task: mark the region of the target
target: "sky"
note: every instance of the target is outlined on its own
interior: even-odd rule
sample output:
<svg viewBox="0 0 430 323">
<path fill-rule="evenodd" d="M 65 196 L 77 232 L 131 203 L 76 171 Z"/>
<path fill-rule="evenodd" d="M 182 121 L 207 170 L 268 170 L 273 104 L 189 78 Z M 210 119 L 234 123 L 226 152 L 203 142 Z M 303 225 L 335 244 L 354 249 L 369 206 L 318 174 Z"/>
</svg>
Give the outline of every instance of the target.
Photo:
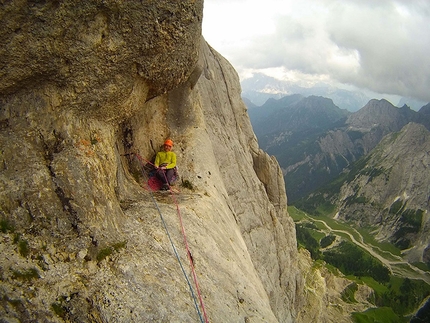
<svg viewBox="0 0 430 323">
<path fill-rule="evenodd" d="M 303 86 L 309 86 L 321 82 L 342 88 L 380 94 L 380 97 L 406 97 L 430 103 L 430 0 L 245 0 L 204 0 L 203 35 L 207 42 L 233 65 L 242 80 L 258 72 Z"/>
</svg>

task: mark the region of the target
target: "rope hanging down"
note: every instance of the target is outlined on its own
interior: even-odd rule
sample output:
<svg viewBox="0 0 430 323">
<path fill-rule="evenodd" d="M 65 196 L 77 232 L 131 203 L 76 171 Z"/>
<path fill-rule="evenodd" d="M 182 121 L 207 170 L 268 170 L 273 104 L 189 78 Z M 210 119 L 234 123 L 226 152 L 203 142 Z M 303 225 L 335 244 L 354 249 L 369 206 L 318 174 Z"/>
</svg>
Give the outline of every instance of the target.
<svg viewBox="0 0 430 323">
<path fill-rule="evenodd" d="M 183 273 L 188 284 L 194 303 L 197 312 L 199 316 L 201 322 L 204 323 L 201 313 L 199 309 L 195 295 L 190 281 L 186 273 L 181 261 L 178 253 L 174 244 L 172 240 L 168 229 L 163 216 L 157 202 L 156 201 L 152 193 L 151 192 L 151 197 L 158 211 L 164 227 L 167 234 L 173 250 Z"/>
<path fill-rule="evenodd" d="M 205 309 L 202 296 L 200 290 L 197 277 L 194 266 L 193 260 L 188 243 L 183 223 L 178 201 L 173 191 L 169 184 L 169 189 L 172 199 L 176 206 L 176 210 L 178 215 L 179 220 L 182 234 L 193 278 L 193 279 L 199 299 L 201 309 L 203 313 L 203 318 L 199 309 L 194 292 L 192 286 L 183 266 L 178 253 L 172 240 L 165 221 L 161 211 L 156 200 L 153 195 L 152 191 L 150 188 L 151 197 L 158 211 L 164 227 L 169 239 L 179 264 L 187 282 L 189 286 L 192 297 L 194 301 L 195 306 L 201 322 L 209 323 L 209 321 Z M 140 164 L 142 173 L 145 177 L 144 161 L 145 162 L 155 167 L 155 165 L 149 161 L 145 159 L 135 153 L 132 155 L 136 157 Z M 167 184 L 168 182 L 166 177 Z"/>
</svg>

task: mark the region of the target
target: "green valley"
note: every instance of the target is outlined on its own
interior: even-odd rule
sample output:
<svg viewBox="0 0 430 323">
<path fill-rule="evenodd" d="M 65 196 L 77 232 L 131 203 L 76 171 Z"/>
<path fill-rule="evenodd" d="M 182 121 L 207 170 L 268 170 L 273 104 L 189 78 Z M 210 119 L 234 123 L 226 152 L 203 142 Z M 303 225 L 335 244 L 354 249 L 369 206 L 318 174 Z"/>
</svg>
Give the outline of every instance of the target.
<svg viewBox="0 0 430 323">
<path fill-rule="evenodd" d="M 338 275 L 343 275 L 354 283 L 350 288 L 345 290 L 341 296 L 350 302 L 354 302 L 354 284 L 365 284 L 374 290 L 373 295 L 368 301 L 375 307 L 361 313 L 353 313 L 354 322 L 409 322 L 411 314 L 419 308 L 422 303 L 430 294 L 430 270 L 425 263 L 411 264 L 402 259 L 401 250 L 386 242 L 380 244 L 370 233 L 371 229 L 356 228 L 327 216 L 314 216 L 289 205 L 288 210 L 296 225 L 298 247 L 308 249 L 314 261 L 322 261 L 330 268 L 335 267 Z"/>
</svg>

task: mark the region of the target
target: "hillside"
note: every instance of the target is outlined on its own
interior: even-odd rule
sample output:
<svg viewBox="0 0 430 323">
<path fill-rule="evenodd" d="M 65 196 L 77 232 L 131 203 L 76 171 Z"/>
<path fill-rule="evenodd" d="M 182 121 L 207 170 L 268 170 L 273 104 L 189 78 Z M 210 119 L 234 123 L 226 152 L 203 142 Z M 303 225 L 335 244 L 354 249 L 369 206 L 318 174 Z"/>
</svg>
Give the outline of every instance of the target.
<svg viewBox="0 0 430 323">
<path fill-rule="evenodd" d="M 406 250 L 405 255 L 410 262 L 424 262 L 430 264 L 430 224 L 426 215 L 430 210 L 430 177 L 426 176 L 430 163 L 430 132 L 422 125 L 410 123 L 399 132 L 387 135 L 380 143 L 363 161 L 352 180 L 345 182 L 342 186 L 336 204 L 339 205 L 338 217 L 361 226 L 375 228 L 375 235 L 377 239 L 390 241 L 401 249 Z"/>
<path fill-rule="evenodd" d="M 428 104 L 422 107 L 419 111 L 420 113 L 425 115 L 430 116 L 430 103 L 428 103 Z"/>
<path fill-rule="evenodd" d="M 351 165 L 347 171 L 332 182 L 297 203 L 301 207 L 314 214 L 320 209 L 331 210 L 331 214 L 336 214 L 336 218 L 356 226 L 368 229 L 377 240 L 390 242 L 403 251 L 404 258 L 410 262 L 422 262 L 430 265 L 429 230 L 430 224 L 428 218 L 430 189 L 430 178 L 426 176 L 430 162 L 428 154 L 430 150 L 430 133 L 423 125 L 410 123 L 398 132 L 389 134 L 368 155 Z"/>
</svg>

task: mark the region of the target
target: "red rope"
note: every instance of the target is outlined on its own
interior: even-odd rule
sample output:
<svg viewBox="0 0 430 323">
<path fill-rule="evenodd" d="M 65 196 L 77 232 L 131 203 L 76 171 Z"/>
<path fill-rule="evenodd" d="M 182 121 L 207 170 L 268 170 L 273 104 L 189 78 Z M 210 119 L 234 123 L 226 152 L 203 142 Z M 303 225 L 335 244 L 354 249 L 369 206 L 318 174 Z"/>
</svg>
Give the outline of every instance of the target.
<svg viewBox="0 0 430 323">
<path fill-rule="evenodd" d="M 170 187 L 170 192 L 176 206 L 177 212 L 179 219 L 181 227 L 182 234 L 184 239 L 184 243 L 186 248 L 187 254 L 192 272 L 193 276 L 193 279 L 196 286 L 196 290 L 199 298 L 200 304 L 203 314 L 206 323 L 209 323 L 202 297 L 200 290 L 196 273 L 194 267 L 194 265 L 191 253 L 189 247 L 186 235 L 184 226 L 182 220 L 182 218 L 178 203 L 175 195 L 172 189 Z"/>
<path fill-rule="evenodd" d="M 187 257 L 188 257 L 196 289 L 199 299 L 200 304 L 203 314 L 206 323 L 209 323 L 204 304 L 202 296 L 200 290 L 197 277 L 194 266 L 194 264 L 189 246 L 183 223 L 178 201 L 173 191 L 169 184 L 169 190 L 176 207 L 177 212 L 180 224 L 183 237 L 184 243 L 187 253 Z M 153 163 L 143 158 L 138 154 L 135 154 L 140 161 L 144 161 L 155 167 L 157 167 Z M 168 183 L 165 172 L 164 174 L 166 183 Z"/>
</svg>

